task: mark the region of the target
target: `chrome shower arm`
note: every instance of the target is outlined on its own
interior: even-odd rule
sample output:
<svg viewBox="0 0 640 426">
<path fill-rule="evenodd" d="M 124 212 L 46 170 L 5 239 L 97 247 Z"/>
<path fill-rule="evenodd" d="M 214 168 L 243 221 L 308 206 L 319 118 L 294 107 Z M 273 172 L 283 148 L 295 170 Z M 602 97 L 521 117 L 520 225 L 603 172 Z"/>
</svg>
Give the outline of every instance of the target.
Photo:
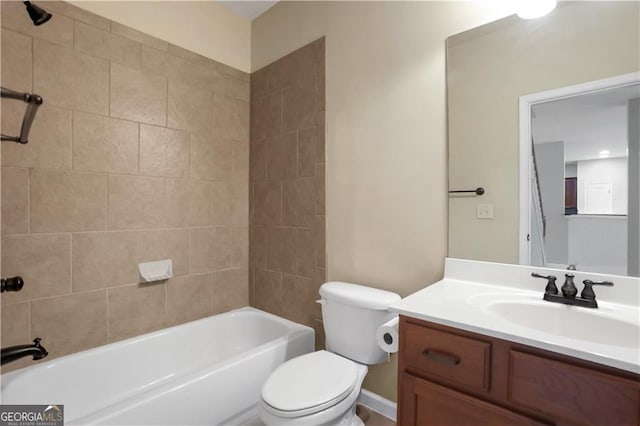
<svg viewBox="0 0 640 426">
<path fill-rule="evenodd" d="M 0 97 L 18 100 L 21 100 L 27 104 L 21 128 L 20 136 L 9 136 L 2 134 L 0 139 L 3 141 L 10 141 L 24 144 L 28 143 L 28 137 L 31 127 L 39 106 L 43 103 L 43 99 L 39 95 L 26 93 L 20 93 L 4 87 L 1 87 Z"/>
</svg>

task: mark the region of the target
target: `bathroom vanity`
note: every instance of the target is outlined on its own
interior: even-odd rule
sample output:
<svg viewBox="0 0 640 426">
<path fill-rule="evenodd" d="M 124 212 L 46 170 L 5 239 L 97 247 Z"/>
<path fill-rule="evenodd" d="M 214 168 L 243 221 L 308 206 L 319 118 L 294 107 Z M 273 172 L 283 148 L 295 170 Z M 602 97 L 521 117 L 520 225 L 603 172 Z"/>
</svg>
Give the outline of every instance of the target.
<svg viewBox="0 0 640 426">
<path fill-rule="evenodd" d="M 502 425 L 560 424 L 627 425 L 640 425 L 640 378 L 634 374 L 519 344 L 403 316 L 400 323 L 399 394 L 398 420 L 400 425 L 443 425 L 447 424 Z"/>
<path fill-rule="evenodd" d="M 532 271 L 554 273 L 561 277 L 566 271 L 454 259 L 447 259 L 443 280 L 404 299 L 391 307 L 401 315 L 398 384 L 398 425 L 640 425 L 640 311 L 638 307 L 640 279 L 626 277 L 615 277 L 617 289 L 597 289 L 600 308 L 594 310 L 543 301 L 544 285 L 529 276 Z"/>
</svg>

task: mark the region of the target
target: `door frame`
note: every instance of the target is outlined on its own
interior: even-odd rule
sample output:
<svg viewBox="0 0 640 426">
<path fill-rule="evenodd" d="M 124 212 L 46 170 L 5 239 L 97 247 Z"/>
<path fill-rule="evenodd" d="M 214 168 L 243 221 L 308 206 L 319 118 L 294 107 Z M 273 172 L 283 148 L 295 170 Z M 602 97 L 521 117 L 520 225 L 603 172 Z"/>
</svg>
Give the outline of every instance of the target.
<svg viewBox="0 0 640 426">
<path fill-rule="evenodd" d="M 550 90 L 522 96 L 519 97 L 519 235 L 519 265 L 530 265 L 530 245 L 531 221 L 531 187 L 530 183 L 531 175 L 531 111 L 533 106 L 537 104 L 610 89 L 618 88 L 640 83 L 640 72 L 631 73 Z"/>
</svg>

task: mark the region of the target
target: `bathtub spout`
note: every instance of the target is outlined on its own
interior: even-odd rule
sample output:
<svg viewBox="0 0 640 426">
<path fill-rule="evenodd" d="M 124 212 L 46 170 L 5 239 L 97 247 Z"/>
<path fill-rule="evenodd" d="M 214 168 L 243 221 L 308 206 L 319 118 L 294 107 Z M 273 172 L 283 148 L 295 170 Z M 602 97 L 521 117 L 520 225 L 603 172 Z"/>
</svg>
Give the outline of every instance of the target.
<svg viewBox="0 0 640 426">
<path fill-rule="evenodd" d="M 4 348 L 1 349 L 1 360 L 0 365 L 4 365 L 6 364 L 28 356 L 32 356 L 34 361 L 39 360 L 49 355 L 45 348 L 40 345 L 41 338 L 36 338 L 31 345 L 21 345 Z"/>
</svg>

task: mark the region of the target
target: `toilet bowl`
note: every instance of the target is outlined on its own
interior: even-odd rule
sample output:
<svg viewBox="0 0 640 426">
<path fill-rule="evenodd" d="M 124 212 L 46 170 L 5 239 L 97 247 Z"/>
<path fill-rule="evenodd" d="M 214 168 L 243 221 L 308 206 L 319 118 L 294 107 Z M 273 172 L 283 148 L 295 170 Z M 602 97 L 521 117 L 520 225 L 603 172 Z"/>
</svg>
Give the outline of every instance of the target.
<svg viewBox="0 0 640 426">
<path fill-rule="evenodd" d="M 362 383 L 368 371 L 368 367 L 327 351 L 317 351 L 293 359 L 283 364 L 273 372 L 263 387 L 260 407 L 262 420 L 268 425 L 306 425 L 311 426 L 332 425 L 359 426 L 363 424 L 355 414 L 355 403 L 360 393 Z"/>
<path fill-rule="evenodd" d="M 375 333 L 378 327 L 396 315 L 388 312 L 388 306 L 401 298 L 397 294 L 354 284 L 331 282 L 322 285 L 320 291 L 327 350 L 317 351 L 294 358 L 281 365 L 272 373 L 263 386 L 259 406 L 260 417 L 267 426 L 294 426 L 303 425 L 312 426 L 331 425 L 360 426 L 364 424 L 355 413 L 355 407 L 369 365 L 385 362 L 389 356 L 376 344 Z"/>
</svg>

